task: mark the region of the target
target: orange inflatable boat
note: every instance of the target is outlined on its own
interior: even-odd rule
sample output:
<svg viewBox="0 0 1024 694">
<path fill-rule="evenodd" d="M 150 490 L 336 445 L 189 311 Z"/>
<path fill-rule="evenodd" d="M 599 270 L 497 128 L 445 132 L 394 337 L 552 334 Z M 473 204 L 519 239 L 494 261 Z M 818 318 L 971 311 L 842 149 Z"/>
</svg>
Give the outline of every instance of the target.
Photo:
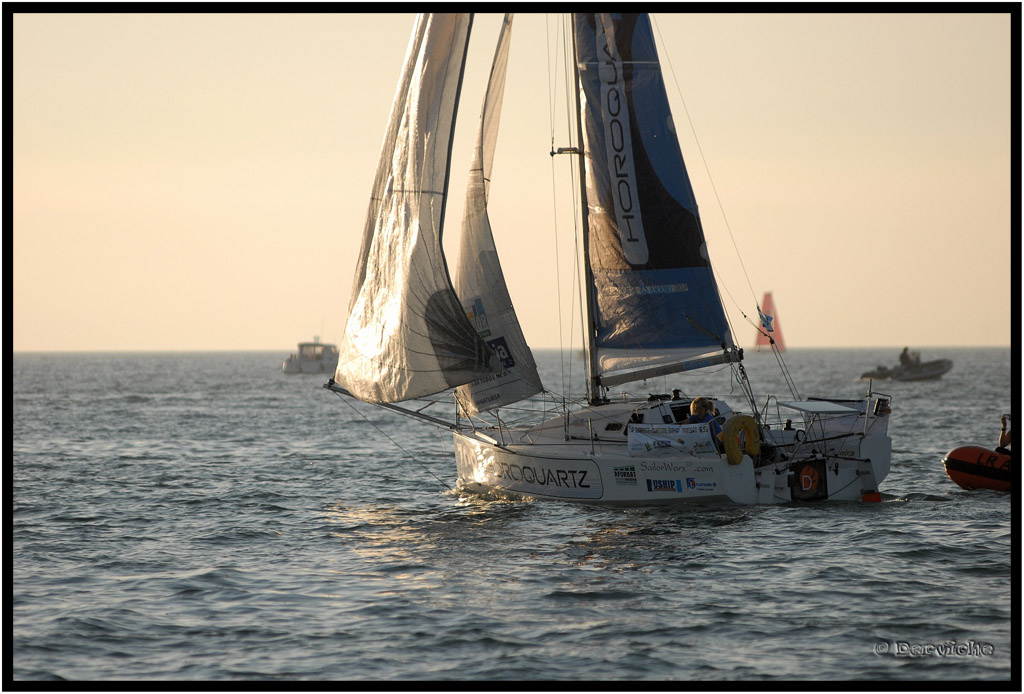
<svg viewBox="0 0 1024 694">
<path fill-rule="evenodd" d="M 981 489 L 988 489 L 1007 492 L 1011 491 L 1010 472 L 1011 456 L 978 446 L 963 446 L 952 450 L 942 459 L 946 473 L 953 482 L 966 490 Z"/>
</svg>

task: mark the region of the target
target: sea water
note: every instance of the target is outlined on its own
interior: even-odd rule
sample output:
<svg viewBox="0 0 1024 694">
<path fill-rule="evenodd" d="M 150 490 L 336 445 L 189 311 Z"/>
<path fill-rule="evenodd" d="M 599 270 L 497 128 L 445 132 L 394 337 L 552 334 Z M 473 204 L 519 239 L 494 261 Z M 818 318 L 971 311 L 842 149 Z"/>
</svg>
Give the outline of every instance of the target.
<svg viewBox="0 0 1024 694">
<path fill-rule="evenodd" d="M 938 381 L 872 384 L 892 397 L 893 470 L 881 487 L 883 502 L 619 509 L 555 502 L 498 500 L 457 494 L 451 434 L 324 391 L 325 376 L 283 375 L 280 366 L 287 353 L 17 353 L 9 374 L 11 459 L 6 560 L 14 576 L 7 611 L 14 680 L 490 680 L 627 681 L 640 680 L 1006 680 L 1020 672 L 1011 669 L 1011 494 L 960 489 L 943 474 L 941 457 L 960 444 L 996 445 L 1000 415 L 1012 410 L 1010 349 L 934 349 L 923 358 L 952 358 L 956 366 Z M 783 360 L 802 396 L 861 397 L 868 387 L 859 374 L 896 361 L 898 350 L 789 350 Z M 682 391 L 742 401 L 726 369 L 625 386 L 637 393 Z M 756 392 L 790 396 L 774 355 L 749 350 L 744 365 Z M 581 371 L 579 356 L 541 351 L 538 358 L 547 387 L 579 395 L 580 381 L 561 376 Z"/>
</svg>

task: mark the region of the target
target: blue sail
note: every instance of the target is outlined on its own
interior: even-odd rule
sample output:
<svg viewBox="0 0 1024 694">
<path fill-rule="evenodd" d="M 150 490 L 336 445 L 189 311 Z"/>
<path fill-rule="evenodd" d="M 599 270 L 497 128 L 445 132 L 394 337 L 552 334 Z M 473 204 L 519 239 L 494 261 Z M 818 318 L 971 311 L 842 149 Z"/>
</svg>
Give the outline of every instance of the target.
<svg viewBox="0 0 1024 694">
<path fill-rule="evenodd" d="M 598 376 L 604 386 L 690 368 L 705 363 L 701 358 L 730 349 L 734 344 L 711 268 L 697 206 L 676 135 L 649 20 L 646 14 L 575 14 L 575 29 L 586 169 L 588 261 L 592 284 L 590 311 Z"/>
</svg>

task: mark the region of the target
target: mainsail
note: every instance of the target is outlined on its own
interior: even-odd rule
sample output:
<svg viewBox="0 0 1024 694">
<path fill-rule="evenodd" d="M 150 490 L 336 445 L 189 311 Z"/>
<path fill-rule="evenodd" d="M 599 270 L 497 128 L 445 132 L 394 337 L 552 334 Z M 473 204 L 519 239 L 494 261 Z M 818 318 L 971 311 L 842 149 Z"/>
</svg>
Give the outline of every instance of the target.
<svg viewBox="0 0 1024 694">
<path fill-rule="evenodd" d="M 466 316 L 452 288 L 441 246 L 441 237 L 455 117 L 472 19 L 469 15 L 421 15 L 415 26 L 392 108 L 373 189 L 336 373 L 333 380 L 359 399 L 371 402 L 395 402 L 436 393 L 471 381 L 498 369 L 497 361 Z"/>
<path fill-rule="evenodd" d="M 675 132 L 649 20 L 646 14 L 575 14 L 574 21 L 586 171 L 588 259 L 591 281 L 590 308 L 597 379 L 605 386 L 705 365 L 707 355 L 717 352 L 719 360 L 734 345 L 710 265 L 697 207 Z"/>
<path fill-rule="evenodd" d="M 512 15 L 508 14 L 503 22 L 481 114 L 479 133 L 469 177 L 460 245 L 459 263 L 455 278 L 455 288 L 466 312 L 481 337 L 493 351 L 501 367 L 501 371 L 457 388 L 457 395 L 464 410 L 471 415 L 522 400 L 541 391 L 543 387 L 533 357 L 520 327 L 497 256 L 487 209 L 488 194 L 504 89 L 511 34 Z"/>
</svg>

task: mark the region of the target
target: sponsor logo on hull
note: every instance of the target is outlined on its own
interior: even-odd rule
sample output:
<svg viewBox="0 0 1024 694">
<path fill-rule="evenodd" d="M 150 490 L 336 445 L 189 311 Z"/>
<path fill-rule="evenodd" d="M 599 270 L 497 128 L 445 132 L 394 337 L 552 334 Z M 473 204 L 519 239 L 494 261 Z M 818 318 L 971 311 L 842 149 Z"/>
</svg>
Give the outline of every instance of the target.
<svg viewBox="0 0 1024 694">
<path fill-rule="evenodd" d="M 641 471 L 655 473 L 688 473 L 692 472 L 692 464 L 688 462 L 679 463 L 670 461 L 645 462 L 645 461 L 640 464 Z"/>
<path fill-rule="evenodd" d="M 692 490 L 703 491 L 713 491 L 718 487 L 715 481 L 696 480 L 695 478 L 687 478 L 686 480 L 687 488 Z"/>
<path fill-rule="evenodd" d="M 604 491 L 601 475 L 596 464 L 589 460 L 557 461 L 511 454 L 497 451 L 496 454 L 482 459 L 475 454 L 471 463 L 472 473 L 465 476 L 470 480 L 480 484 L 525 494 L 570 499 L 599 499 L 603 497 Z M 620 484 L 628 484 L 628 469 L 622 469 L 622 477 L 618 478 Z"/>
<path fill-rule="evenodd" d="M 636 486 L 637 482 L 636 467 L 631 465 L 632 466 L 614 467 L 613 472 L 615 483 L 621 485 Z"/>
<path fill-rule="evenodd" d="M 650 479 L 646 480 L 648 492 L 671 492 L 682 493 L 687 490 L 700 492 L 711 491 L 715 491 L 718 485 L 715 481 L 701 480 L 690 477 L 685 479 L 685 483 L 681 480 L 668 480 Z"/>
<path fill-rule="evenodd" d="M 647 487 L 649 492 L 675 492 L 682 493 L 683 489 L 681 480 L 667 480 L 647 479 Z"/>
</svg>

